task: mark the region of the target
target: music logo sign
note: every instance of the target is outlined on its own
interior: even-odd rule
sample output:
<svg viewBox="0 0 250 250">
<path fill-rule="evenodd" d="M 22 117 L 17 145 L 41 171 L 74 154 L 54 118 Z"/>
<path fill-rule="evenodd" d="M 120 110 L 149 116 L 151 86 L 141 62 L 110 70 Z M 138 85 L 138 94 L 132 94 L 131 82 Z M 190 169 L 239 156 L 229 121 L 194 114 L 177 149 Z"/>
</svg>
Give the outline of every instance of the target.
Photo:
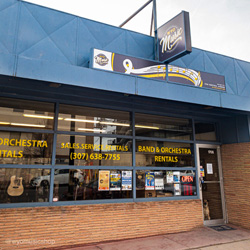
<svg viewBox="0 0 250 250">
<path fill-rule="evenodd" d="M 163 62 L 170 62 L 192 51 L 191 42 L 190 31 L 189 16 L 188 12 L 183 11 L 178 15 L 166 23 L 157 30 L 159 59 L 159 60 Z"/>
</svg>

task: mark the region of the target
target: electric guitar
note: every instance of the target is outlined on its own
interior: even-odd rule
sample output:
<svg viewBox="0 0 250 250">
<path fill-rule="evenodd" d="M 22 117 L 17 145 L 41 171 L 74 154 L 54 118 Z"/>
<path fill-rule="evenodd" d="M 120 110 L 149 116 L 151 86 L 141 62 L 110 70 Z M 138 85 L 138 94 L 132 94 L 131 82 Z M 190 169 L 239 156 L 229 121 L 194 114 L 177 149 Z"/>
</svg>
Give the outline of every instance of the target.
<svg viewBox="0 0 250 250">
<path fill-rule="evenodd" d="M 10 181 L 10 185 L 8 187 L 7 191 L 8 195 L 13 196 L 19 196 L 23 194 L 24 190 L 23 184 L 22 183 L 22 179 L 24 178 L 20 177 L 16 177 L 15 175 L 13 176 L 11 176 Z"/>
</svg>

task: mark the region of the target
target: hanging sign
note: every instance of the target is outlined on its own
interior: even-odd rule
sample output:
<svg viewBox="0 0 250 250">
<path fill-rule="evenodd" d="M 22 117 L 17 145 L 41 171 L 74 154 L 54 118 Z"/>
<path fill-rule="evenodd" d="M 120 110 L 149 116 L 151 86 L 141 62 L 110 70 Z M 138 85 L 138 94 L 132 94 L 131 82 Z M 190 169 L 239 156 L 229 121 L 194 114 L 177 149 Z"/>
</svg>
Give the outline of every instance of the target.
<svg viewBox="0 0 250 250">
<path fill-rule="evenodd" d="M 166 65 L 162 63 L 155 61 L 147 60 L 133 57 L 106 51 L 97 49 L 93 49 L 92 57 L 91 58 L 90 67 L 98 69 L 101 69 L 110 71 L 123 73 L 131 75 L 162 80 L 166 80 Z"/>
<path fill-rule="evenodd" d="M 160 27 L 157 31 L 157 41 L 159 57 L 159 61 L 164 62 L 170 62 L 188 53 L 192 52 L 191 41 L 190 29 L 189 14 L 188 12 L 182 11 L 182 12 Z"/>
</svg>

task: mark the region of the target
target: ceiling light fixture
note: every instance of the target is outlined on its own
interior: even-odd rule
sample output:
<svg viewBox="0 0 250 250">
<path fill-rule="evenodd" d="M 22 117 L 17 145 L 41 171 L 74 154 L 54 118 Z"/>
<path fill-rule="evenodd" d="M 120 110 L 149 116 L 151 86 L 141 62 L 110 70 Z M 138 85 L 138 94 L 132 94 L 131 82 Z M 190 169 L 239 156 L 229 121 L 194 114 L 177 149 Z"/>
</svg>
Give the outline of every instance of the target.
<svg viewBox="0 0 250 250">
<path fill-rule="evenodd" d="M 152 129 L 159 130 L 160 128 L 159 127 L 149 126 L 139 125 L 135 125 L 136 128 L 141 128 Z"/>
<path fill-rule="evenodd" d="M 39 127 L 43 128 L 46 126 L 44 125 L 30 124 L 16 123 L 10 123 L 10 125 L 17 126 L 33 127 Z"/>
<path fill-rule="evenodd" d="M 106 130 L 96 129 L 80 128 L 78 128 L 78 130 L 83 131 L 97 132 L 102 133 L 106 133 Z"/>
<path fill-rule="evenodd" d="M 101 123 L 98 121 L 91 120 L 81 119 L 76 119 L 70 118 L 66 118 L 63 120 L 68 121 L 82 122 L 91 123 Z"/>
</svg>

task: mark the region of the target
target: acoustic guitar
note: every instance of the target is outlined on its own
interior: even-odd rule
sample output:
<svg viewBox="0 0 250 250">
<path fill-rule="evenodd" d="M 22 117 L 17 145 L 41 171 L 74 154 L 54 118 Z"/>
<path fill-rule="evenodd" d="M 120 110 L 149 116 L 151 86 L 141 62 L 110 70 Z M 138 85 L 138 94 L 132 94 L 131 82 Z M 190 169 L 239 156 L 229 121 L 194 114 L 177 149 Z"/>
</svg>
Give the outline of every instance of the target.
<svg viewBox="0 0 250 250">
<path fill-rule="evenodd" d="M 13 176 L 11 176 L 10 181 L 10 185 L 8 187 L 7 191 L 8 195 L 13 196 L 19 196 L 23 194 L 24 190 L 23 184 L 22 183 L 22 179 L 24 178 L 20 177 L 16 177 L 15 175 Z"/>
</svg>

